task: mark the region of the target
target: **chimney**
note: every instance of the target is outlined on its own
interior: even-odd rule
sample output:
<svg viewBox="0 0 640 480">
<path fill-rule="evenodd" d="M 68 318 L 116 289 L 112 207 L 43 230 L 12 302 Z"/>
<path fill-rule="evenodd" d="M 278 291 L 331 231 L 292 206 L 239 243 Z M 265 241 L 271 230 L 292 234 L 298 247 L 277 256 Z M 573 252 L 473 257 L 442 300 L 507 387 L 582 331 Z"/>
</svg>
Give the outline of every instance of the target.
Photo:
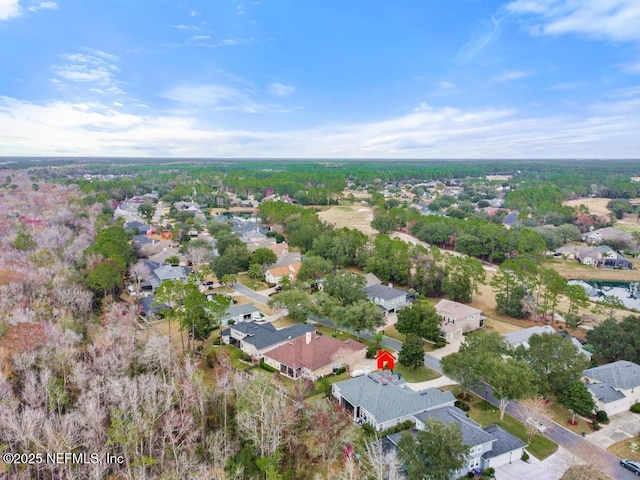
<svg viewBox="0 0 640 480">
<path fill-rule="evenodd" d="M 306 332 L 306 344 L 310 344 L 312 339 L 312 332 Z"/>
</svg>

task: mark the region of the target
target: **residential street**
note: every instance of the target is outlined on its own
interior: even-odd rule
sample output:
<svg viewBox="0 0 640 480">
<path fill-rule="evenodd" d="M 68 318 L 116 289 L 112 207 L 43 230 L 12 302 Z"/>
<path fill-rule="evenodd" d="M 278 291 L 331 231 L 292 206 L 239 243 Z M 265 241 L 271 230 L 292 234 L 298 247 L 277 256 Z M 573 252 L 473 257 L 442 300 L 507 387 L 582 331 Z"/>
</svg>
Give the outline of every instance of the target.
<svg viewBox="0 0 640 480">
<path fill-rule="evenodd" d="M 234 291 L 239 294 L 247 297 L 254 301 L 262 304 L 267 305 L 269 301 L 269 297 L 264 296 L 238 282 L 236 282 L 233 286 Z"/>
</svg>

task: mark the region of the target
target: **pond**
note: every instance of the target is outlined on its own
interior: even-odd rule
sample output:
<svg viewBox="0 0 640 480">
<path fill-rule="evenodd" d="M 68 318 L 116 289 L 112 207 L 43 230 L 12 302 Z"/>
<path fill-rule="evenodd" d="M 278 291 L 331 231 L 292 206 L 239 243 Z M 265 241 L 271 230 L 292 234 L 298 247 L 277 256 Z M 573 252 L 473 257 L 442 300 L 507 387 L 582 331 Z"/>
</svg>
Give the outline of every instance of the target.
<svg viewBox="0 0 640 480">
<path fill-rule="evenodd" d="M 606 280 L 572 280 L 567 283 L 580 285 L 584 288 L 592 301 L 599 301 L 603 296 L 613 295 L 620 299 L 627 308 L 640 310 L 640 283 L 636 282 L 618 282 Z"/>
</svg>

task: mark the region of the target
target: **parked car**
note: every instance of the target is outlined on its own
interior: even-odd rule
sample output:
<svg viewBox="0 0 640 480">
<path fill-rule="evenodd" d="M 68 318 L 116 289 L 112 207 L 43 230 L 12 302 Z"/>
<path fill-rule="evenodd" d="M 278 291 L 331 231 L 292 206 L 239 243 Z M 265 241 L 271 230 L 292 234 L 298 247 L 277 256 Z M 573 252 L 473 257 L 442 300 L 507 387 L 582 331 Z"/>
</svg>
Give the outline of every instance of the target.
<svg viewBox="0 0 640 480">
<path fill-rule="evenodd" d="M 536 429 L 541 433 L 542 433 L 546 432 L 547 428 L 545 425 L 538 421 L 530 417 L 525 421 L 530 424 L 535 426 Z"/>
<path fill-rule="evenodd" d="M 630 470 L 637 475 L 640 475 L 640 462 L 635 461 L 628 459 L 623 459 L 620 461 L 620 465 Z"/>
</svg>

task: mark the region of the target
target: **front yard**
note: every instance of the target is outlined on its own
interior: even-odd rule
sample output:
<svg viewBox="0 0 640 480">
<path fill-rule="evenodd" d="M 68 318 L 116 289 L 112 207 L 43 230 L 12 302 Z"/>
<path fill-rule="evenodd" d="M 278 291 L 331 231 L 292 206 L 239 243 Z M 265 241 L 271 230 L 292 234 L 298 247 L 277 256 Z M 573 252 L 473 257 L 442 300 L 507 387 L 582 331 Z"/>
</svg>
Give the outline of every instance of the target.
<svg viewBox="0 0 640 480">
<path fill-rule="evenodd" d="M 263 281 L 253 279 L 249 277 L 247 273 L 243 273 L 237 275 L 238 282 L 247 287 L 255 291 L 259 291 L 268 288 L 268 284 Z"/>
</svg>

